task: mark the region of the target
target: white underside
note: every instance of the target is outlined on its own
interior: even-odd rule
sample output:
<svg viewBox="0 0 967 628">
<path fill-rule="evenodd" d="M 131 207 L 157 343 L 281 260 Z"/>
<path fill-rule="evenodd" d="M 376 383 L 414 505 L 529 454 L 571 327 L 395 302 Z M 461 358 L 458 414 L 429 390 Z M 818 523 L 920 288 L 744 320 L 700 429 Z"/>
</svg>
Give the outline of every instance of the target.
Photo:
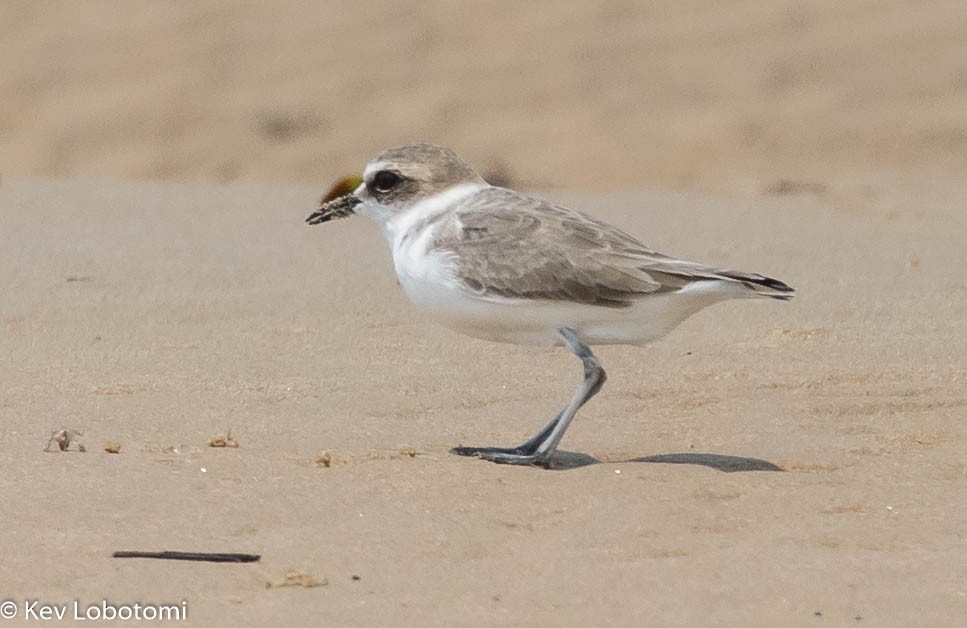
<svg viewBox="0 0 967 628">
<path fill-rule="evenodd" d="M 493 341 L 530 345 L 558 345 L 563 343 L 558 331 L 562 327 L 573 329 L 584 344 L 645 344 L 664 336 L 688 317 L 707 306 L 723 300 L 755 295 L 741 284 L 719 280 L 698 281 L 677 291 L 642 296 L 629 307 L 619 308 L 595 306 L 562 301 L 482 297 L 465 288 L 457 279 L 454 254 L 428 250 L 433 240 L 433 226 L 404 239 L 404 235 L 427 218 L 442 212 L 459 199 L 474 193 L 483 187 L 477 183 L 455 187 L 399 213 L 388 215 L 384 208 L 365 203 L 356 211 L 369 215 L 380 223 L 392 252 L 395 269 L 400 282 L 409 299 L 436 322 L 468 335 Z"/>
<path fill-rule="evenodd" d="M 707 306 L 726 299 L 747 296 L 751 293 L 741 285 L 715 280 L 698 282 L 678 291 L 644 296 L 627 308 L 613 308 L 559 301 L 488 298 L 480 298 L 452 283 L 445 284 L 406 280 L 400 279 L 410 299 L 438 323 L 468 335 L 494 341 L 531 345 L 563 345 L 558 329 L 567 327 L 575 331 L 582 342 L 589 345 L 618 344 L 642 345 L 663 337 L 688 317 Z"/>
</svg>

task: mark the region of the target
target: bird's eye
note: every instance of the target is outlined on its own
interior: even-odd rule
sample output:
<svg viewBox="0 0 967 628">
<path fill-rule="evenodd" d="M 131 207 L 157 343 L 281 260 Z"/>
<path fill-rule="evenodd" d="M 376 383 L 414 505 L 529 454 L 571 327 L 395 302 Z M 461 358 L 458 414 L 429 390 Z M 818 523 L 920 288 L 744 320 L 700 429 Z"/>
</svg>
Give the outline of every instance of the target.
<svg viewBox="0 0 967 628">
<path fill-rule="evenodd" d="M 394 188 L 401 180 L 401 177 L 393 172 L 384 170 L 376 173 L 372 181 L 373 188 L 378 192 L 387 192 Z"/>
</svg>

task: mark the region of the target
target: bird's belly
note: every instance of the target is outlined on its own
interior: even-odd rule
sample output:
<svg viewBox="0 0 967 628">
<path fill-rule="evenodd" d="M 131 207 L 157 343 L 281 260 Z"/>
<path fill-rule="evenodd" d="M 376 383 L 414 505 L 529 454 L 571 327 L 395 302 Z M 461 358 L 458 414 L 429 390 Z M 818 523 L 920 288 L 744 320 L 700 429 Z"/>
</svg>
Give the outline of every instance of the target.
<svg viewBox="0 0 967 628">
<path fill-rule="evenodd" d="M 400 275 L 401 283 L 410 300 L 436 322 L 466 335 L 499 342 L 527 345 L 549 346 L 563 344 L 557 329 L 564 327 L 572 328 L 584 343 L 589 345 L 620 344 L 643 345 L 663 337 L 687 318 L 708 305 L 734 296 L 715 289 L 693 289 L 645 296 L 624 308 L 606 307 L 562 301 L 481 297 L 463 288 L 452 278 L 429 278 Z"/>
<path fill-rule="evenodd" d="M 399 273 L 398 277 L 407 296 L 425 316 L 437 323 L 469 336 L 495 341 L 518 344 L 555 345 L 559 339 L 554 327 L 541 320 L 527 304 L 513 307 L 480 298 L 465 289 L 452 277 L 430 278 Z"/>
</svg>

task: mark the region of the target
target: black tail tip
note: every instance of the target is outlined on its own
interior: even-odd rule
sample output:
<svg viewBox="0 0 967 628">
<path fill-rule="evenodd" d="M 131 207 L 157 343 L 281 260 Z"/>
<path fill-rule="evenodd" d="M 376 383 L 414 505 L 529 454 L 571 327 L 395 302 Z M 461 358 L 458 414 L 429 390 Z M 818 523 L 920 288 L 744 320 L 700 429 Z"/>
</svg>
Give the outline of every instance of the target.
<svg viewBox="0 0 967 628">
<path fill-rule="evenodd" d="M 787 284 L 779 280 L 757 274 L 734 272 L 721 273 L 727 277 L 738 281 L 751 290 L 763 295 L 782 300 L 789 300 L 794 296 L 795 290 Z"/>
<path fill-rule="evenodd" d="M 760 286 L 780 292 L 789 293 L 793 293 L 796 291 L 791 286 L 779 280 L 766 277 L 762 277 L 761 281 L 757 282 Z M 791 298 L 791 294 L 787 295 L 777 295 L 777 297 L 782 297 L 787 299 Z"/>
</svg>

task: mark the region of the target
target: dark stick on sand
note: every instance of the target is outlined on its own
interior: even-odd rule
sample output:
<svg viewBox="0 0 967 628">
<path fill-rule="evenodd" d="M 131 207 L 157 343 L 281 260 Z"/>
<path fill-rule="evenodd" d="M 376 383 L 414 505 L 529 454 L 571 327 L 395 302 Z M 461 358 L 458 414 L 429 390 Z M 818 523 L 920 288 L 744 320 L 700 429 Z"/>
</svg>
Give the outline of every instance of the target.
<svg viewBox="0 0 967 628">
<path fill-rule="evenodd" d="M 113 553 L 113 558 L 146 558 L 175 560 L 198 561 L 228 563 L 246 563 L 259 561 L 261 555 L 233 553 L 205 553 L 170 551 L 151 552 L 143 551 L 117 551 Z"/>
</svg>

